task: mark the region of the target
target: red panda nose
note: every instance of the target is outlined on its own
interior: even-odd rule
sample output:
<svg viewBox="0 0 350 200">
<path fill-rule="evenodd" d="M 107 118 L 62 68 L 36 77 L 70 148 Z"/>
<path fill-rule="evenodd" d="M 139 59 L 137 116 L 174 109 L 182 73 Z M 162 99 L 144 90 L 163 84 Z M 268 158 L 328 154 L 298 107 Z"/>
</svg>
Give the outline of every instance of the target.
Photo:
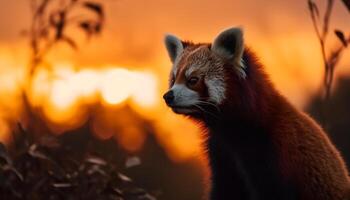
<svg viewBox="0 0 350 200">
<path fill-rule="evenodd" d="M 167 105 L 168 104 L 169 105 L 173 103 L 174 99 L 174 94 L 172 90 L 169 91 L 163 95 L 163 97 Z"/>
</svg>

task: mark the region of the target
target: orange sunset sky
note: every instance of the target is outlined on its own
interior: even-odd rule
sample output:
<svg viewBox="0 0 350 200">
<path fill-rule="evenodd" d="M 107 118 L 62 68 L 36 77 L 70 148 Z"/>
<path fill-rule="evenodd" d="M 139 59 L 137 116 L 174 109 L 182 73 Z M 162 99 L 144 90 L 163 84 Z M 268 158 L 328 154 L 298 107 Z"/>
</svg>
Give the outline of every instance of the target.
<svg viewBox="0 0 350 200">
<path fill-rule="evenodd" d="M 162 93 L 166 91 L 168 75 L 171 65 L 163 44 L 163 38 L 166 33 L 172 33 L 184 39 L 203 42 L 209 42 L 223 29 L 232 26 L 240 26 L 244 28 L 246 44 L 256 51 L 276 87 L 291 101 L 300 108 L 307 103 L 308 97 L 318 92 L 322 83 L 323 71 L 319 45 L 311 23 L 306 0 L 271 0 L 267 1 L 247 0 L 224 0 L 220 1 L 196 0 L 106 0 L 100 2 L 104 5 L 106 17 L 105 27 L 101 35 L 86 42 L 84 36 L 72 30 L 72 34 L 79 42 L 79 51 L 70 50 L 65 44 L 60 45 L 50 54 L 48 59 L 54 67 L 66 66 L 73 68 L 75 72 L 88 69 L 94 72 L 108 71 L 116 67 L 147 74 L 144 79 L 146 84 L 139 84 L 142 90 L 151 95 L 151 105 L 139 105 L 134 103 L 136 109 L 156 122 L 156 126 L 160 130 L 158 136 L 165 146 L 181 146 L 178 154 L 172 154 L 175 158 L 196 153 L 196 148 L 191 148 L 198 145 L 198 131 L 191 122 L 174 115 L 164 104 L 161 99 Z M 30 25 L 30 12 L 28 0 L 0 0 L 0 131 L 9 132 L 10 127 L 6 126 L 7 122 L 16 119 L 20 112 L 16 106 L 17 92 L 22 79 L 24 70 L 29 58 L 28 39 L 19 34 Z M 340 1 L 335 1 L 334 11 L 331 20 L 331 29 L 340 28 L 346 33 L 350 31 L 349 23 L 350 15 Z M 339 67 L 336 71 L 336 76 L 350 73 L 350 63 L 349 50 L 344 55 Z M 340 45 L 332 33 L 328 43 L 330 47 Z M 325 1 L 317 0 L 322 14 L 325 5 Z M 189 130 L 187 135 L 178 130 Z M 117 91 L 120 86 L 113 88 Z M 0 137 L 4 141 L 5 135 Z"/>
</svg>

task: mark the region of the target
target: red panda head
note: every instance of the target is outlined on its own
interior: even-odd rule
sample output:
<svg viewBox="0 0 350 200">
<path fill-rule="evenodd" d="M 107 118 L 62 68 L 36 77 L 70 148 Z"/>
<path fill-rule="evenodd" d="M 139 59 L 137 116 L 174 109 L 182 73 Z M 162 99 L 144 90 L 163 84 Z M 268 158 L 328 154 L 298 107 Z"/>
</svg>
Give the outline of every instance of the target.
<svg viewBox="0 0 350 200">
<path fill-rule="evenodd" d="M 227 98 L 227 90 L 231 78 L 228 78 L 228 74 L 239 79 L 244 79 L 246 75 L 244 69 L 242 58 L 244 49 L 243 38 L 243 34 L 241 28 L 230 28 L 220 33 L 214 40 L 212 44 L 196 44 L 182 41 L 175 36 L 169 34 L 165 38 L 165 43 L 168 53 L 173 64 L 170 76 L 170 90 L 163 95 L 164 99 L 168 106 L 176 113 L 193 116 L 204 114 L 209 107 L 219 108 Z"/>
</svg>

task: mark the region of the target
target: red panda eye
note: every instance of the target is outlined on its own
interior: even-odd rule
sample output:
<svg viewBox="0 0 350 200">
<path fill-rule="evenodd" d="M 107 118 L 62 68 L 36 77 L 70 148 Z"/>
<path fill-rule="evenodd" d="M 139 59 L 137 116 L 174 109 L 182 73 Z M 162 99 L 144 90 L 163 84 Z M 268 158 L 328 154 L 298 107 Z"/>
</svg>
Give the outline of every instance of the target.
<svg viewBox="0 0 350 200">
<path fill-rule="evenodd" d="M 198 82 L 199 78 L 195 77 L 190 77 L 192 78 L 188 79 L 187 83 L 189 86 L 193 86 Z"/>
</svg>

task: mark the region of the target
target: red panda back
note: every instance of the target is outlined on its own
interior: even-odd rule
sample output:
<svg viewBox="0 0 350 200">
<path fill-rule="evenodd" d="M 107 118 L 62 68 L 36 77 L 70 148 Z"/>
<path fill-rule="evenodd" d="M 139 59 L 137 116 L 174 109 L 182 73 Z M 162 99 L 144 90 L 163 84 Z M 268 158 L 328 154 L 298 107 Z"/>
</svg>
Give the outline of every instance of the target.
<svg viewBox="0 0 350 200">
<path fill-rule="evenodd" d="M 350 189 L 350 183 L 347 170 L 343 160 L 338 152 L 320 126 L 308 116 L 294 108 L 285 98 L 278 93 L 268 79 L 256 57 L 250 50 L 245 50 L 243 57 L 246 65 L 247 78 L 243 81 L 227 72 L 226 79 L 230 79 L 231 84 L 227 86 L 227 99 L 221 107 L 224 111 L 220 116 L 220 120 L 214 119 L 205 122 L 210 133 L 208 141 L 209 157 L 211 161 L 213 184 L 213 190 L 212 199 L 231 199 L 225 196 L 240 199 L 276 199 L 335 200 L 346 199 Z M 240 190 L 234 194 L 235 188 L 222 186 L 232 184 Z M 237 182 L 230 180 L 229 175 L 241 180 Z M 235 171 L 229 173 L 220 171 L 227 169 Z"/>
</svg>

